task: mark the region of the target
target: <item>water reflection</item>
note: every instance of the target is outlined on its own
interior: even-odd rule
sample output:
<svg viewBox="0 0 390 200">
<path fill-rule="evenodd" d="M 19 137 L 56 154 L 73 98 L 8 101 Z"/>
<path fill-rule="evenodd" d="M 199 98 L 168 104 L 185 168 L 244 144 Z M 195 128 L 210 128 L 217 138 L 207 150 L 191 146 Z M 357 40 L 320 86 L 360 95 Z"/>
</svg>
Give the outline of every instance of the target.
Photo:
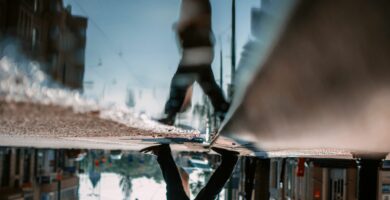
<svg viewBox="0 0 390 200">
<path fill-rule="evenodd" d="M 87 196 L 100 196 L 101 185 L 106 183 L 101 183 L 103 177 L 115 179 L 116 178 L 118 182 L 116 187 L 121 189 L 124 199 L 128 199 L 132 196 L 136 196 L 140 194 L 132 194 L 133 190 L 133 181 L 140 178 L 150 179 L 161 185 L 162 177 L 160 170 L 153 156 L 141 154 L 134 152 L 123 152 L 118 150 L 106 151 L 96 151 L 88 151 L 84 158 L 79 162 L 80 166 L 80 174 L 84 175 L 84 177 L 88 179 L 91 185 L 91 193 L 87 194 Z M 84 195 L 82 190 L 80 190 L 80 195 Z"/>
<path fill-rule="evenodd" d="M 68 149 L 42 149 L 24 148 L 2 147 L 0 150 L 0 199 L 97 199 L 160 199 L 165 198 L 165 183 L 155 156 L 128 151 L 112 150 L 90 150 Z M 205 154 L 195 153 L 187 153 L 184 152 L 172 154 L 177 164 L 182 170 L 181 174 L 190 177 L 189 185 L 192 191 L 192 195 L 197 194 L 203 186 L 213 170 L 219 161 L 218 157 Z"/>
<path fill-rule="evenodd" d="M 156 157 L 151 155 L 132 151 L 108 150 L 62 149 L 48 149 L 0 147 L 0 199 L 25 200 L 34 199 L 49 200 L 60 199 L 64 200 L 89 199 L 166 199 L 166 184 Z M 348 199 L 357 197 L 360 165 L 356 160 L 301 158 L 283 158 L 263 159 L 247 157 L 240 158 L 230 179 L 225 185 L 224 189 L 219 195 L 217 199 L 240 199 L 252 197 L 256 199 L 265 195 L 273 199 L 282 199 L 282 195 L 291 199 L 318 199 L 331 196 L 344 197 Z M 220 164 L 220 157 L 213 154 L 181 152 L 173 152 L 172 154 L 181 176 L 186 182 L 193 198 L 200 192 Z M 380 195 L 384 198 L 389 195 L 390 175 L 389 161 L 383 161 L 378 172 L 378 183 Z"/>
</svg>

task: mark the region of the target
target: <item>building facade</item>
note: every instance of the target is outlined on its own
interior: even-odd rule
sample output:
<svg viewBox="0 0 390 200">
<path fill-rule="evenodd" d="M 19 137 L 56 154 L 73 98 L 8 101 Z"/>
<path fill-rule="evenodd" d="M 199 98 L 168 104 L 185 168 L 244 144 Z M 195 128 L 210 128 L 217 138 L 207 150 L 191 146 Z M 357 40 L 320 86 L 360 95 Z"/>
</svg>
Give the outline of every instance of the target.
<svg viewBox="0 0 390 200">
<path fill-rule="evenodd" d="M 70 6 L 64 8 L 62 0 L 0 0 L 0 43 L 1 47 L 0 55 L 4 54 L 4 49 L 9 45 L 15 45 L 19 47 L 21 52 L 29 59 L 39 62 L 43 70 L 54 80 L 68 87 L 75 89 L 82 89 L 85 64 L 85 53 L 86 40 L 87 18 L 72 15 Z"/>
</svg>

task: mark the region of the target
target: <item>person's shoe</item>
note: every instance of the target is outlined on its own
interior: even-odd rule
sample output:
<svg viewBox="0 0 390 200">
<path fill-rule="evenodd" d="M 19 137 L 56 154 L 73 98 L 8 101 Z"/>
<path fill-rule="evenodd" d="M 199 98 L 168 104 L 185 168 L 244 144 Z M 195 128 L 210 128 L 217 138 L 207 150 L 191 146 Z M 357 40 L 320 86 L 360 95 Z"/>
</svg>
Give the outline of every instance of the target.
<svg viewBox="0 0 390 200">
<path fill-rule="evenodd" d="M 222 124 L 223 120 L 224 121 L 226 113 L 224 112 L 216 111 L 218 112 L 215 112 L 216 117 L 218 117 L 218 118 Z"/>
<path fill-rule="evenodd" d="M 162 144 L 160 145 L 152 146 L 144 148 L 139 151 L 142 153 L 150 153 L 156 156 L 158 156 L 163 152 L 165 151 L 169 153 L 171 152 L 169 144 Z"/>
<path fill-rule="evenodd" d="M 212 150 L 219 154 L 223 157 L 237 157 L 239 154 L 239 152 L 223 148 L 219 147 L 211 147 Z"/>
<path fill-rule="evenodd" d="M 219 109 L 215 111 L 215 115 L 219 118 L 220 122 L 224 121 L 226 114 L 228 111 L 230 107 L 230 104 L 228 103 L 224 104 L 219 108 Z"/>
<path fill-rule="evenodd" d="M 169 115 L 163 118 L 158 119 L 157 121 L 162 124 L 166 125 L 173 126 L 175 122 L 175 116 Z"/>
</svg>

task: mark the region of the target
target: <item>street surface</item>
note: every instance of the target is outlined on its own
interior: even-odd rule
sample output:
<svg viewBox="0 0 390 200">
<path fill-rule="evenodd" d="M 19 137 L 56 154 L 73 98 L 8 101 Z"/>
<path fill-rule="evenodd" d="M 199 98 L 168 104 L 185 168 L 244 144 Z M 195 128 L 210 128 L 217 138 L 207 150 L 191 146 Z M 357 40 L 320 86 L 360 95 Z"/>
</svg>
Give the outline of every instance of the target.
<svg viewBox="0 0 390 200">
<path fill-rule="evenodd" d="M 109 149 L 138 150 L 143 148 L 161 143 L 170 143 L 174 151 L 209 151 L 209 145 L 195 142 L 192 139 L 199 136 L 199 132 L 191 132 L 172 127 L 163 126 L 156 124 L 156 130 L 144 129 L 137 127 L 133 127 L 110 120 L 101 118 L 98 111 L 83 113 L 77 113 L 68 108 L 56 106 L 44 105 L 25 103 L 12 103 L 1 101 L 0 106 L 0 146 L 32 147 L 43 148 Z M 352 154 L 348 151 L 337 149 L 270 149 L 263 151 L 254 148 L 249 144 L 240 144 L 233 140 L 226 137 L 220 136 L 213 145 L 238 151 L 243 155 L 263 157 L 302 157 L 335 158 L 352 159 Z"/>
</svg>

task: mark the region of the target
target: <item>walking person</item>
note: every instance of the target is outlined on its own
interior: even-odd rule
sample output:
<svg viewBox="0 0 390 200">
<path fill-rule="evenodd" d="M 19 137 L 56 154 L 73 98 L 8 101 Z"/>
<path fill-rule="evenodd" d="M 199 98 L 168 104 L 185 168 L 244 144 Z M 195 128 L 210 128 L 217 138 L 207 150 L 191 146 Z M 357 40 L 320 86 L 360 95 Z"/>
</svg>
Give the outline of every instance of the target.
<svg viewBox="0 0 390 200">
<path fill-rule="evenodd" d="M 175 28 L 182 51 L 181 59 L 178 68 L 171 81 L 170 92 L 169 98 L 165 106 L 165 112 L 166 116 L 158 121 L 164 124 L 173 125 L 177 114 L 182 108 L 187 93 L 194 82 L 197 81 L 205 93 L 210 99 L 216 113 L 222 121 L 229 107 L 229 104 L 226 100 L 221 89 L 216 82 L 211 67 L 214 55 L 213 50 L 213 38 L 211 18 L 212 11 L 209 0 L 182 0 L 179 21 L 176 23 Z"/>
<path fill-rule="evenodd" d="M 160 166 L 164 179 L 166 183 L 167 193 L 167 200 L 189 200 L 189 197 L 187 195 L 183 186 L 183 182 L 177 167 L 171 154 L 171 150 L 169 144 L 164 144 L 162 145 L 154 146 L 143 149 L 140 151 L 145 153 L 150 152 L 157 156 L 157 160 Z M 230 177 L 238 159 L 238 152 L 213 147 L 215 148 L 211 148 L 222 156 L 222 161 L 218 168 L 215 171 L 204 188 L 199 192 L 195 199 L 196 200 L 214 200 L 222 190 L 225 184 Z"/>
</svg>

